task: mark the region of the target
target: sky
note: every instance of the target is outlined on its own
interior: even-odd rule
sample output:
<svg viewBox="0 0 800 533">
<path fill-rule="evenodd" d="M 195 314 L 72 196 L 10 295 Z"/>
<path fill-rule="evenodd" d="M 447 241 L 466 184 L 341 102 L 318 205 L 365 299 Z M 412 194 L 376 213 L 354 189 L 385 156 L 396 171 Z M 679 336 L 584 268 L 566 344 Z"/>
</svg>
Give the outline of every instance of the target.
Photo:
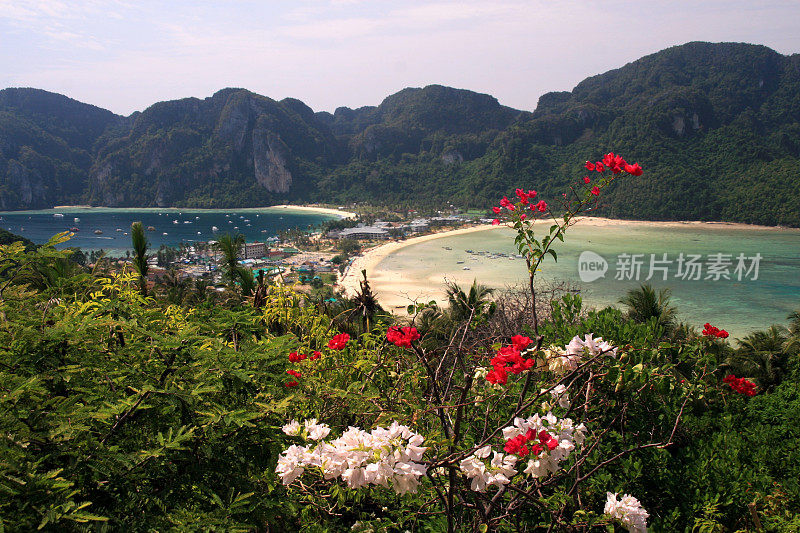
<svg viewBox="0 0 800 533">
<path fill-rule="evenodd" d="M 126 115 L 160 101 L 186 97 L 207 97 L 223 87 L 241 87 L 275 99 L 298 98 L 317 111 L 379 104 L 383 98 L 403 88 L 439 84 L 491 94 L 504 105 L 532 111 L 542 93 L 572 89 L 580 81 L 668 47 L 692 41 L 734 41 L 766 45 L 783 54 L 800 53 L 800 0 L 673 0 L 669 1 L 517 0 L 446 1 L 324 0 L 261 1 L 147 0 L 0 0 L 0 87 L 34 87 L 49 90 Z"/>
</svg>

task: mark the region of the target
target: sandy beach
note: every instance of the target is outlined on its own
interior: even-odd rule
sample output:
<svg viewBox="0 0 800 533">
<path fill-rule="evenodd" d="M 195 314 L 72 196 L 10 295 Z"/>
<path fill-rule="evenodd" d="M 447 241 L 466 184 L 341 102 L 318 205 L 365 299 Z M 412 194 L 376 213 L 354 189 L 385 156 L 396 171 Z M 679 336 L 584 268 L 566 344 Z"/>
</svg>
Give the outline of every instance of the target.
<svg viewBox="0 0 800 533">
<path fill-rule="evenodd" d="M 423 280 L 410 278 L 402 272 L 378 270 L 378 265 L 386 258 L 409 246 L 437 239 L 478 232 L 509 230 L 505 225 L 494 226 L 485 224 L 475 226 L 414 237 L 401 241 L 392 241 L 364 250 L 360 256 L 356 257 L 339 281 L 339 285 L 348 296 L 353 296 L 358 289 L 362 270 L 366 270 L 369 279 L 374 289 L 378 291 L 381 302 L 388 308 L 404 306 L 414 300 L 425 301 L 433 299 L 442 303 L 443 288 L 441 282 L 428 284 Z M 683 221 L 643 221 L 612 219 L 601 217 L 579 217 L 575 223 L 579 226 L 598 228 L 620 226 L 626 226 L 644 228 L 701 228 L 713 231 L 722 229 L 782 231 L 784 228 L 721 222 Z M 542 227 L 548 226 L 546 222 L 542 221 Z"/>
<path fill-rule="evenodd" d="M 284 205 L 269 206 L 270 208 L 291 210 L 296 211 L 301 211 L 338 216 L 345 219 L 355 218 L 357 214 L 339 209 L 321 207 L 293 205 L 284 204 Z"/>
</svg>

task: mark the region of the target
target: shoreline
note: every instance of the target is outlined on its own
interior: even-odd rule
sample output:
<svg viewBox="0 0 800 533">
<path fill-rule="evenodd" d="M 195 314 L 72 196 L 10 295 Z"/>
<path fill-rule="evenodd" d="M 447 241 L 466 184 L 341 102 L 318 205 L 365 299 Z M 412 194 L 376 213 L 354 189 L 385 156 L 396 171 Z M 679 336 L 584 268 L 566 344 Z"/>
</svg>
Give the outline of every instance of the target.
<svg viewBox="0 0 800 533">
<path fill-rule="evenodd" d="M 304 212 L 336 216 L 343 219 L 356 218 L 356 213 L 348 211 L 332 208 L 302 205 L 281 204 L 277 205 L 256 207 L 222 208 L 171 207 L 116 207 L 100 206 L 78 205 L 60 205 L 45 209 L 34 209 L 10 211 L 0 211 L 1 212 L 11 214 L 23 214 L 32 212 L 64 210 L 85 210 L 85 211 L 106 209 L 139 211 L 143 210 L 162 211 L 184 211 L 188 212 L 207 211 L 252 211 L 275 210 L 281 209 L 291 211 Z"/>
<path fill-rule="evenodd" d="M 376 268 L 382 261 L 391 255 L 409 246 L 437 239 L 483 231 L 510 229 L 503 224 L 495 226 L 488 224 L 443 231 L 399 241 L 386 242 L 365 250 L 351 262 L 344 274 L 338 281 L 339 287 L 343 289 L 346 296 L 352 297 L 359 288 L 359 282 L 362 278 L 361 271 L 366 269 L 368 279 L 372 278 Z M 612 219 L 604 217 L 583 216 L 577 218 L 575 223 L 583 226 L 604 227 L 629 225 L 636 226 L 662 228 L 688 227 L 705 228 L 713 230 L 725 229 L 748 230 L 790 231 L 799 229 L 780 226 L 768 226 L 729 222 L 681 221 L 655 221 Z"/>
</svg>

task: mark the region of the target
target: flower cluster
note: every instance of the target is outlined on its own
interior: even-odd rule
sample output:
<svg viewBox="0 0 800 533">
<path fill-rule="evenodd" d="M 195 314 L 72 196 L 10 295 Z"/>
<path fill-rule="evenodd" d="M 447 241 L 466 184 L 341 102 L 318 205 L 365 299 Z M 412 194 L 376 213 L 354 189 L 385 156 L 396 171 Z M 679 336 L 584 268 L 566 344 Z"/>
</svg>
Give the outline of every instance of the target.
<svg viewBox="0 0 800 533">
<path fill-rule="evenodd" d="M 615 357 L 618 349 L 608 342 L 603 340 L 602 337 L 593 338 L 593 334 L 589 333 L 582 340 L 580 336 L 575 336 L 565 347 L 563 351 L 553 345 L 545 352 L 545 356 L 549 371 L 560 374 L 576 369 L 584 357 L 590 358 L 602 354 L 610 354 Z"/>
<path fill-rule="evenodd" d="M 410 347 L 412 342 L 421 338 L 421 337 L 416 328 L 412 327 L 391 327 L 387 332 L 387 340 L 396 346 L 401 347 Z"/>
<path fill-rule="evenodd" d="M 567 393 L 566 387 L 562 384 L 559 384 L 550 390 L 550 394 L 555 402 L 562 408 L 568 409 L 570 405 L 570 399 Z M 550 410 L 549 403 L 545 402 L 547 403 L 543 404 L 545 410 Z M 542 394 L 547 391 L 547 389 L 541 389 Z"/>
<path fill-rule="evenodd" d="M 343 333 L 335 336 L 330 340 L 328 344 L 328 348 L 335 350 L 343 350 L 346 346 L 347 342 L 351 339 L 348 333 Z"/>
<path fill-rule="evenodd" d="M 713 326 L 709 323 L 705 323 L 702 333 L 703 336 L 721 338 L 729 338 L 729 333 L 723 329 L 721 330 L 718 328 Z"/>
<path fill-rule="evenodd" d="M 330 427 L 326 424 L 320 424 L 317 419 L 306 419 L 303 425 L 294 420 L 282 427 L 282 431 L 289 436 L 301 436 L 315 440 L 320 440 L 326 437 L 330 432 Z"/>
<path fill-rule="evenodd" d="M 536 456 L 545 451 L 551 451 L 559 446 L 559 442 L 549 433 L 545 430 L 541 430 L 538 434 L 531 428 L 527 432 L 519 434 L 506 442 L 504 449 L 507 453 L 515 455 L 519 457 L 524 457 L 530 454 Z M 527 446 L 531 443 L 535 443 L 530 446 Z"/>
<path fill-rule="evenodd" d="M 638 499 L 625 493 L 619 501 L 616 493 L 607 493 L 607 501 L 604 509 L 604 513 L 617 520 L 631 533 L 646 533 L 647 529 L 646 521 L 649 516 L 648 512 L 644 509 Z"/>
<path fill-rule="evenodd" d="M 519 201 L 518 204 L 521 210 L 527 206 L 531 211 L 544 213 L 547 209 L 548 205 L 545 201 L 541 200 L 535 203 L 530 201 L 537 196 L 537 191 L 531 190 L 526 192 L 522 189 L 517 188 L 516 195 Z M 512 212 L 516 211 L 518 206 L 507 197 L 503 197 L 500 201 L 500 206 L 493 207 L 492 211 L 499 216 L 504 208 Z M 524 213 L 519 215 L 521 220 L 525 220 L 528 216 Z M 497 226 L 500 222 L 499 219 L 495 219 L 492 223 Z"/>
<path fill-rule="evenodd" d="M 527 337 L 519 335 L 512 336 L 512 344 L 501 348 L 497 352 L 490 362 L 492 369 L 486 376 L 487 381 L 494 384 L 507 384 L 508 373 L 517 374 L 530 369 L 536 365 L 536 359 L 526 359 L 522 357 L 522 353 L 531 343 L 531 339 Z"/>
<path fill-rule="evenodd" d="M 733 374 L 726 376 L 722 381 L 727 384 L 736 392 L 751 397 L 756 395 L 755 384 L 752 382 L 744 378 L 737 378 Z"/>
<path fill-rule="evenodd" d="M 505 450 L 521 457 L 530 454 L 530 458 L 524 472 L 535 478 L 543 478 L 558 471 L 560 462 L 566 459 L 576 447 L 582 445 L 585 439 L 586 427 L 582 424 L 575 426 L 572 419 L 567 418 L 559 419 L 549 411 L 543 418 L 536 414 L 527 419 L 516 418 L 513 425 L 503 429 L 503 438 L 507 440 Z M 539 441 L 531 446 L 526 445 L 535 441 Z"/>
<path fill-rule="evenodd" d="M 602 159 L 602 161 L 594 162 L 587 161 L 585 164 L 585 169 L 592 171 L 603 172 L 606 168 L 617 174 L 623 171 L 634 176 L 640 176 L 643 172 L 641 167 L 637 162 L 630 166 L 621 155 L 616 155 L 613 153 L 607 153 Z"/>
<path fill-rule="evenodd" d="M 463 460 L 459 464 L 460 469 L 471 481 L 470 486 L 472 491 L 483 492 L 490 486 L 500 487 L 509 483 L 517 472 L 514 468 L 518 459 L 515 455 L 506 455 L 492 450 L 491 446 L 484 446 Z M 492 458 L 487 464 L 486 460 L 491 453 Z"/>
<path fill-rule="evenodd" d="M 288 357 L 290 363 L 297 363 L 302 361 L 306 359 L 313 360 L 319 359 L 321 356 L 321 352 L 317 351 L 313 351 L 311 357 L 306 354 L 295 352 L 291 352 Z"/>
<path fill-rule="evenodd" d="M 399 494 L 416 491 L 420 477 L 426 474 L 426 467 L 419 462 L 427 448 L 421 446 L 425 438 L 395 420 L 389 428 L 378 427 L 369 432 L 352 426 L 338 438 L 326 442 L 321 440 L 327 436 L 329 428 L 313 419 L 306 422 L 306 436 L 319 442 L 305 446 L 292 445 L 280 455 L 276 470 L 285 485 L 289 485 L 308 468 L 315 467 L 320 469 L 325 479 L 341 478 L 351 488 L 359 488 L 371 485 L 390 486 Z M 298 422 L 292 421 L 283 428 L 287 434 L 303 436 Z"/>
<path fill-rule="evenodd" d="M 319 359 L 321 356 L 321 352 L 317 351 L 313 351 L 311 357 L 304 353 L 294 352 L 289 352 L 288 358 L 290 363 L 298 363 L 306 359 L 313 360 Z M 292 369 L 287 369 L 285 373 L 295 378 L 295 379 L 284 382 L 284 386 L 290 388 L 299 386 L 298 380 L 303 376 L 300 372 Z"/>
</svg>

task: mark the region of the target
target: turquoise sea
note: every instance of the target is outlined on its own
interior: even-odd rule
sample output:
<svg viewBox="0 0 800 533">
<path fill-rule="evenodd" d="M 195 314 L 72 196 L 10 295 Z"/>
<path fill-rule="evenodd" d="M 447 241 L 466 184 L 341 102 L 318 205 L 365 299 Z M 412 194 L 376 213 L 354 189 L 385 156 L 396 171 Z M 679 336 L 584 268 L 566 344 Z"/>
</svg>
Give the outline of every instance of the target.
<svg viewBox="0 0 800 533">
<path fill-rule="evenodd" d="M 86 251 L 103 249 L 113 255 L 121 255 L 130 248 L 130 235 L 125 235 L 134 221 L 141 221 L 145 228 L 150 227 L 155 229 L 146 232 L 152 248 L 156 249 L 162 244 L 175 247 L 182 242 L 209 241 L 226 232 L 243 234 L 248 242 L 262 240 L 275 235 L 280 231 L 292 228 L 309 228 L 337 216 L 292 210 L 288 208 L 208 209 L 72 208 L 26 211 L 0 212 L 0 227 L 38 243 L 45 242 L 56 233 L 77 228 L 72 239 L 64 246 L 77 246 Z"/>
<path fill-rule="evenodd" d="M 581 222 L 569 230 L 565 242 L 557 245 L 558 262 L 548 258 L 543 265 L 539 278 L 543 284 L 564 280 L 580 292 L 586 304 L 595 307 L 613 305 L 626 291 L 643 283 L 649 275 L 651 253 L 658 262 L 667 254 L 667 263 L 656 263 L 662 270 L 657 269 L 649 282 L 658 287 L 669 287 L 672 291 L 672 302 L 677 307 L 680 319 L 696 326 L 710 322 L 738 336 L 775 323 L 784 324 L 789 313 L 800 308 L 800 230 L 735 227 L 723 225 L 663 225 L 644 223 L 616 223 L 604 227 Z M 481 283 L 499 288 L 522 285 L 528 278 L 523 259 L 496 256 L 497 254 L 515 255 L 512 230 L 499 229 L 440 238 L 408 246 L 386 257 L 370 274 L 372 285 L 386 305 L 393 308 L 415 298 L 441 298 L 445 278 L 466 285 L 476 279 Z M 604 276 L 590 282 L 582 281 L 578 271 L 578 259 L 583 251 L 593 251 L 609 265 Z M 678 258 L 681 253 L 701 256 L 702 272 L 699 280 L 683 279 L 678 270 Z M 642 254 L 639 279 L 618 279 L 618 267 L 624 261 L 619 254 Z M 739 254 L 744 254 L 746 268 L 751 266 L 751 258 L 760 253 L 759 270 L 755 280 L 753 271 L 739 279 L 735 270 Z M 716 279 L 708 264 L 717 254 L 722 254 L 723 265 L 730 254 L 727 272 L 730 279 Z M 466 250 L 489 253 L 481 255 L 470 254 Z"/>
</svg>

